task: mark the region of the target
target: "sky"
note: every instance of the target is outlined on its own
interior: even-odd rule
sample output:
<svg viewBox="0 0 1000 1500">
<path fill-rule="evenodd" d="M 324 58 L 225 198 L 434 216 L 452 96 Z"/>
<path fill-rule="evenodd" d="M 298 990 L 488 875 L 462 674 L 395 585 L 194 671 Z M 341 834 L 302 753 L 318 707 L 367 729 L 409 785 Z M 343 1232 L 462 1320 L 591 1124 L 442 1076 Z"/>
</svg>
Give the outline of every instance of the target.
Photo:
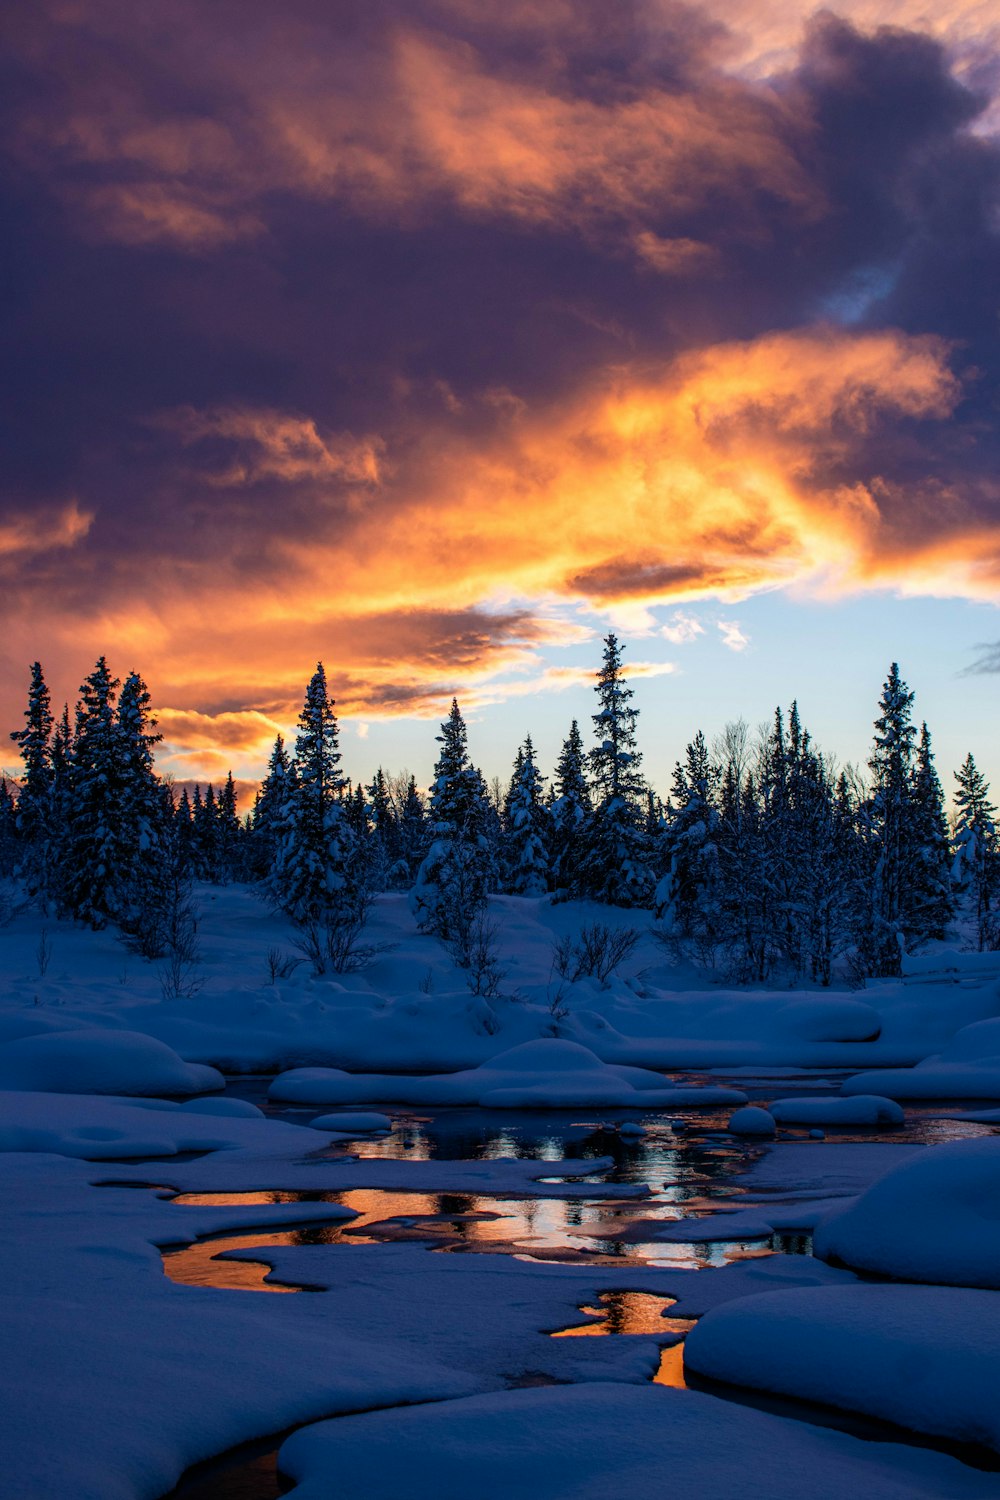
<svg viewBox="0 0 1000 1500">
<path fill-rule="evenodd" d="M 164 737 L 159 765 L 180 779 L 260 776 L 275 731 L 291 729 L 315 661 L 323 659 L 342 721 L 345 770 L 356 778 L 407 765 L 427 784 L 438 721 L 457 694 L 484 772 L 503 775 L 529 730 L 548 769 L 573 716 L 587 722 L 603 635 L 614 629 L 627 644 L 648 774 L 663 792 L 686 741 L 741 715 L 754 725 L 796 696 L 815 739 L 840 759 L 864 760 L 881 682 L 896 659 L 932 729 L 945 782 L 969 749 L 1000 787 L 1000 14 L 993 0 L 852 0 L 823 11 L 789 0 L 284 0 L 36 0 L 0 20 L 0 279 L 5 335 L 0 352 L 0 726 L 19 726 L 31 661 L 41 659 L 57 702 L 71 701 L 98 654 L 148 680 Z"/>
</svg>

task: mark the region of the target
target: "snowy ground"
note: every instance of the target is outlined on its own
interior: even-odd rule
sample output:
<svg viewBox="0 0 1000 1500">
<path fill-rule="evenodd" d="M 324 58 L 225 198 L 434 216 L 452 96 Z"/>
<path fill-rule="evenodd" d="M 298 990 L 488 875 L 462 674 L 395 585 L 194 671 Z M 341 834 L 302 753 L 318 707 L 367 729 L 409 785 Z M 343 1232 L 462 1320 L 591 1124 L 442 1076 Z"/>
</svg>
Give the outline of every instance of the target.
<svg viewBox="0 0 1000 1500">
<path fill-rule="evenodd" d="M 402 898 L 381 901 L 372 938 L 385 946 L 365 972 L 268 981 L 267 950 L 293 953 L 293 932 L 244 889 L 203 890 L 201 990 L 187 1000 L 164 1002 L 157 973 L 102 935 L 23 917 L 0 931 L 0 1326 L 6 1495 L 119 1500 L 166 1495 L 187 1467 L 243 1441 L 307 1424 L 283 1446 L 280 1462 L 304 1500 L 352 1490 L 379 1497 L 535 1494 L 577 1500 L 623 1486 L 717 1500 L 755 1491 L 780 1496 L 996 1496 L 1000 1481 L 972 1451 L 919 1451 L 906 1433 L 1000 1452 L 993 1396 L 1000 1374 L 998 1253 L 1000 1050 L 1000 958 L 941 951 L 913 962 L 907 978 L 860 992 L 731 991 L 669 964 L 647 934 L 619 976 L 564 985 L 552 971 L 552 937 L 592 920 L 645 926 L 635 914 L 506 898 L 495 902 L 507 975 L 498 1000 L 474 997 L 437 943 L 416 933 Z M 774 1108 L 774 1139 L 729 1134 L 728 1119 L 746 1101 Z M 876 1441 L 816 1426 L 829 1408 L 896 1425 Z M 737 1387 L 811 1403 L 798 1417 L 736 1405 Z M 684 1366 L 713 1384 L 687 1391 L 673 1347 L 686 1335 Z M 904 1117 L 891 1100 L 940 1099 Z"/>
</svg>

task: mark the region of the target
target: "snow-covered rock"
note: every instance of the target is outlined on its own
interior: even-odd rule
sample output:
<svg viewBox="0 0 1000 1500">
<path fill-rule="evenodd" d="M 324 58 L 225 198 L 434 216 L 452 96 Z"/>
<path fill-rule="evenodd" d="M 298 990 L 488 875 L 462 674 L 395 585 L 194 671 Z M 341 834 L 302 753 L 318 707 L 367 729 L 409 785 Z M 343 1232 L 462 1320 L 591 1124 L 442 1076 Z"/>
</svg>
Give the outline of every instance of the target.
<svg viewBox="0 0 1000 1500">
<path fill-rule="evenodd" d="M 748 1105 L 735 1111 L 728 1121 L 727 1129 L 734 1134 L 766 1138 L 773 1137 L 776 1132 L 775 1119 L 769 1111 L 758 1106 Z"/>
<path fill-rule="evenodd" d="M 950 1143 L 922 1150 L 874 1182 L 856 1200 L 828 1215 L 815 1231 L 814 1252 L 825 1259 L 833 1258 L 852 1267 L 910 1281 L 1000 1289 L 1000 1138 L 990 1137 Z"/>
<path fill-rule="evenodd" d="M 861 1127 L 898 1126 L 904 1123 L 905 1117 L 902 1108 L 893 1100 L 876 1095 L 860 1095 L 848 1098 L 793 1098 L 776 1100 L 769 1105 L 771 1115 L 781 1125 L 815 1125 L 841 1127 Z"/>
<path fill-rule="evenodd" d="M 224 1088 L 225 1080 L 215 1068 L 186 1062 L 168 1045 L 142 1033 L 103 1028 L 45 1032 L 19 1038 L 0 1047 L 0 1089 L 54 1092 L 130 1095 L 197 1094 Z"/>
</svg>

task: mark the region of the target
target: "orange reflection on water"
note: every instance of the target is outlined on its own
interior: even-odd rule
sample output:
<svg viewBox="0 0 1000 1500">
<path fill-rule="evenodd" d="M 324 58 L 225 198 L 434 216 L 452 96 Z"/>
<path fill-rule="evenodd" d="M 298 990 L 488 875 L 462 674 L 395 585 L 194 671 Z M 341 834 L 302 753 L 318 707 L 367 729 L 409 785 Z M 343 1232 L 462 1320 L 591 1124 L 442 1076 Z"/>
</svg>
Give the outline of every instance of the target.
<svg viewBox="0 0 1000 1500">
<path fill-rule="evenodd" d="M 170 1280 L 181 1285 L 280 1293 L 295 1292 L 299 1287 L 264 1281 L 272 1268 L 264 1262 L 216 1259 L 223 1251 L 292 1245 L 298 1243 L 298 1231 L 286 1230 L 272 1233 L 258 1232 L 199 1241 L 179 1249 L 165 1252 L 162 1257 L 164 1272 Z"/>
<path fill-rule="evenodd" d="M 687 1389 L 684 1373 L 684 1345 L 683 1341 L 661 1351 L 660 1363 L 653 1382 L 675 1389 Z"/>
<path fill-rule="evenodd" d="M 665 1333 L 687 1333 L 693 1325 L 693 1320 L 665 1317 L 665 1310 L 675 1305 L 677 1299 L 636 1292 L 615 1290 L 601 1293 L 599 1306 L 582 1306 L 580 1311 L 600 1320 L 556 1331 L 552 1337 L 599 1335 L 659 1335 Z"/>
</svg>

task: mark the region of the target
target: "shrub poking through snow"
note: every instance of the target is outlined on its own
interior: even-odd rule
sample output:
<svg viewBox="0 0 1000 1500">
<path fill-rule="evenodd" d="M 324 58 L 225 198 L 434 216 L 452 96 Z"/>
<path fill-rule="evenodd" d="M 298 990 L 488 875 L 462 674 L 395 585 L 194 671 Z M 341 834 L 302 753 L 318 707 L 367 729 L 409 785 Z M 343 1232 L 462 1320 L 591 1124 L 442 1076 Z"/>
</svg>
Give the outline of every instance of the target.
<svg viewBox="0 0 1000 1500">
<path fill-rule="evenodd" d="M 589 977 L 596 978 L 603 985 L 632 954 L 639 942 L 641 933 L 633 927 L 615 928 L 603 923 L 595 923 L 583 926 L 578 936 L 569 934 L 557 939 L 553 946 L 553 971 L 570 983 Z"/>
</svg>

